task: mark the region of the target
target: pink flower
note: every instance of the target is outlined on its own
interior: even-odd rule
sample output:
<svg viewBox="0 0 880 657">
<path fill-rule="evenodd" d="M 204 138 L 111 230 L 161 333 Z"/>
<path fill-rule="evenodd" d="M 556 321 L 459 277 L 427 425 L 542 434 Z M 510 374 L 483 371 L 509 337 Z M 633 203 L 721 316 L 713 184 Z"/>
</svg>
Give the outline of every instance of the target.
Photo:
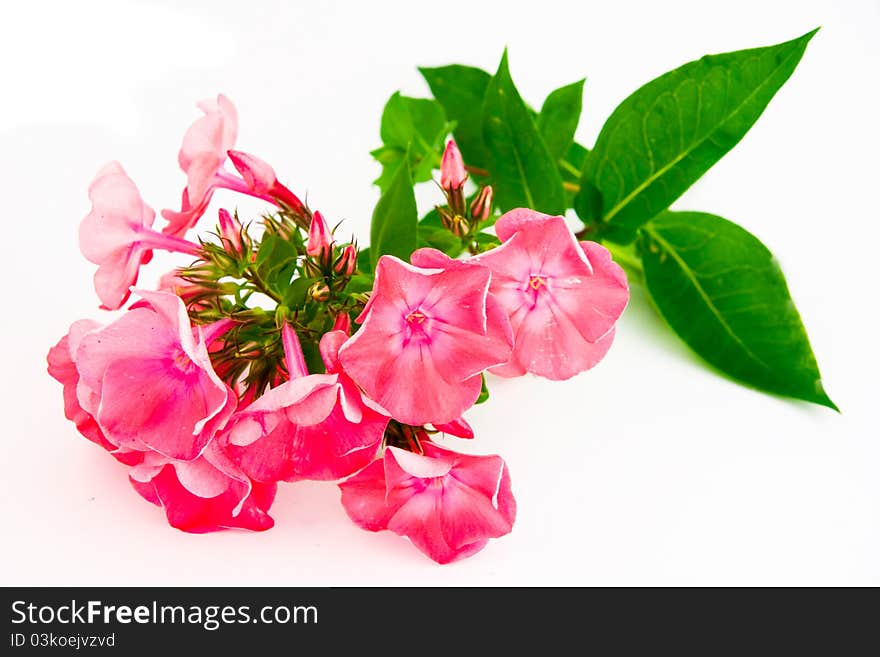
<svg viewBox="0 0 880 657">
<path fill-rule="evenodd" d="M 170 459 L 155 452 L 146 452 L 142 462 L 130 469 L 130 482 L 138 493 L 148 501 L 164 508 L 169 525 L 194 534 L 230 528 L 238 528 L 261 531 L 271 528 L 275 523 L 267 513 L 275 496 L 276 485 L 252 482 L 221 450 L 213 441 L 197 459 L 188 461 Z"/>
<path fill-rule="evenodd" d="M 155 451 L 172 459 L 192 460 L 199 456 L 217 431 L 233 413 L 236 405 L 235 395 L 218 377 L 212 367 L 205 343 L 213 339 L 199 330 L 196 340 L 182 299 L 169 293 L 141 291 L 141 295 L 148 305 L 134 308 L 106 327 L 89 332 L 79 340 L 74 360 L 80 377 L 77 386 L 77 399 L 82 409 L 93 417 L 104 436 L 112 444 L 135 451 Z"/>
<path fill-rule="evenodd" d="M 497 538 L 510 532 L 514 523 L 516 508 L 506 464 L 499 456 L 471 456 L 457 453 L 428 442 L 423 444 L 424 456 L 394 447 L 386 448 L 383 459 L 377 460 L 353 477 L 340 484 L 343 505 L 350 518 L 361 528 L 371 531 L 390 530 L 399 535 L 408 537 L 417 548 L 439 563 L 446 563 L 474 554 L 483 548 L 490 538 Z"/>
<path fill-rule="evenodd" d="M 95 289 L 105 309 L 116 309 L 122 306 L 130 295 L 130 288 L 137 280 L 140 266 L 151 259 L 153 248 L 196 255 L 200 252 L 198 245 L 153 231 L 154 211 L 144 203 L 137 188 L 118 162 L 111 162 L 100 170 L 88 189 L 93 208 L 81 223 L 79 231 L 80 248 L 86 258 L 99 266 L 94 278 Z"/>
<path fill-rule="evenodd" d="M 456 190 L 461 188 L 467 178 L 467 175 L 461 154 L 454 140 L 449 140 L 443 154 L 441 162 L 441 179 L 440 184 L 443 189 L 448 190 Z"/>
<path fill-rule="evenodd" d="M 390 256 L 379 258 L 372 295 L 358 320 L 362 326 L 341 348 L 339 355 L 343 367 L 368 395 L 402 422 L 414 425 L 449 422 L 458 418 L 476 401 L 481 389 L 481 372 L 488 367 L 506 362 L 510 356 L 512 340 L 507 320 L 493 301 L 487 301 L 490 273 L 484 266 L 449 259 L 440 252 L 426 249 L 413 255 L 419 265 L 430 261 L 428 269 L 410 265 Z"/>
<path fill-rule="evenodd" d="M 307 255 L 323 259 L 332 249 L 333 240 L 332 233 L 326 221 L 321 213 L 317 211 L 312 216 L 310 225 L 306 251 Z"/>
<path fill-rule="evenodd" d="M 512 357 L 506 365 L 492 369 L 493 373 L 505 376 L 516 376 L 529 372 L 554 380 L 566 379 L 595 366 L 610 348 L 614 333 L 614 325 L 626 306 L 629 296 L 627 278 L 605 248 L 593 242 L 578 243 L 562 217 L 546 215 L 525 209 L 515 209 L 502 216 L 495 225 L 496 233 L 504 244 L 471 259 L 490 268 L 492 272 L 490 292 L 509 316 L 515 338 Z"/>
<path fill-rule="evenodd" d="M 231 101 L 221 93 L 216 100 L 209 99 L 199 102 L 198 107 L 205 113 L 191 125 L 185 134 L 178 156 L 179 165 L 187 176 L 187 184 L 183 194 L 181 212 L 166 210 L 161 213 L 169 223 L 162 232 L 180 237 L 196 223 L 207 207 L 214 189 L 216 176 L 223 166 L 227 157 L 227 151 L 233 147 L 237 136 L 238 124 L 237 112 Z"/>
<path fill-rule="evenodd" d="M 162 215 L 169 223 L 162 232 L 181 237 L 197 223 L 208 207 L 215 189 L 224 188 L 285 206 L 295 213 L 302 214 L 306 212 L 304 204 L 289 189 L 279 182 L 271 166 L 255 156 L 239 151 L 232 150 L 237 136 L 238 124 L 237 110 L 229 99 L 221 93 L 216 100 L 204 100 L 197 105 L 206 114 L 194 122 L 185 134 L 178 158 L 180 167 L 187 174 L 187 184 L 182 195 L 180 212 L 168 209 L 162 211 Z M 223 169 L 228 156 L 242 178 L 238 177 Z"/>
<path fill-rule="evenodd" d="M 365 397 L 340 366 L 337 355 L 339 347 L 348 337 L 342 331 L 332 331 L 323 336 L 320 343 L 321 354 L 326 366 L 327 374 L 308 375 L 298 340 L 293 330 L 285 325 L 284 336 L 290 380 L 269 391 L 233 416 L 223 440 L 230 456 L 250 477 L 258 481 L 335 480 L 352 474 L 373 460 L 383 437 L 389 419 L 382 409 Z"/>
</svg>

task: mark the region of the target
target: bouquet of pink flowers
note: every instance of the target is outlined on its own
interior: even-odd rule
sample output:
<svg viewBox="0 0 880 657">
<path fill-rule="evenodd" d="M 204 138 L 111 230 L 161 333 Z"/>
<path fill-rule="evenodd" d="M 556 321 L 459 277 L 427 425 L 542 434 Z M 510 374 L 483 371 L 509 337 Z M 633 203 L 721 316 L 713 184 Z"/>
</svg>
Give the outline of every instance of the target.
<svg viewBox="0 0 880 657">
<path fill-rule="evenodd" d="M 760 240 L 732 222 L 708 213 L 670 211 L 669 205 L 743 137 L 794 69 L 815 31 L 783 44 L 700 58 L 650 82 L 625 99 L 608 119 L 591 150 L 575 142 L 584 80 L 556 89 L 536 112 L 523 100 L 512 81 L 505 52 L 496 74 L 460 65 L 420 69 L 435 98 L 390 97 L 380 122 L 383 145 L 372 153 L 382 167 L 368 248 L 339 239 L 339 232 L 278 179 L 270 164 L 236 149 L 237 110 L 224 95 L 199 104 L 203 113 L 186 132 L 177 160 L 187 179 L 179 210 L 163 210 L 164 227 L 154 230 L 155 215 L 118 162 L 105 165 L 88 189 L 92 207 L 80 226 L 81 253 L 98 268 L 93 283 L 104 310 L 121 310 L 133 290 L 137 299 L 107 325 L 79 320 L 49 353 L 49 373 L 63 385 L 65 413 L 81 433 L 127 467 L 133 488 L 146 500 L 163 508 L 171 525 L 187 532 L 271 528 L 269 512 L 278 482 L 337 481 L 346 513 L 359 526 L 370 531 L 391 530 L 442 564 L 474 553 L 511 530 L 517 513 L 507 466 L 500 457 L 458 453 L 452 440 L 475 437 L 463 414 L 488 398 L 485 374 L 568 379 L 595 366 L 612 346 L 615 324 L 629 301 L 628 278 L 644 286 L 663 318 L 692 349 L 716 369 L 754 388 L 835 408 L 822 385 L 816 362 L 778 263 Z M 218 209 L 215 229 L 190 237 L 219 189 L 247 195 L 267 203 L 263 216 L 243 223 L 236 209 Z M 181 265 L 161 278 L 157 289 L 132 288 L 156 249 L 182 254 Z M 420 219 L 413 186 L 436 178 L 440 203 Z M 565 220 L 571 209 L 583 224 L 576 234 Z"/>
<path fill-rule="evenodd" d="M 105 165 L 88 189 L 92 208 L 80 226 L 80 246 L 85 257 L 98 266 L 93 285 L 105 310 L 121 309 L 156 248 L 182 254 L 187 261 L 161 278 L 158 290 L 134 289 L 137 299 L 119 318 L 106 325 L 79 320 L 49 353 L 49 371 L 64 387 L 65 414 L 83 434 L 127 467 L 132 486 L 146 500 L 162 507 L 171 526 L 193 533 L 232 528 L 266 530 L 274 525 L 269 513 L 278 481 L 338 480 L 344 509 L 356 524 L 371 531 L 390 530 L 406 538 L 441 564 L 472 554 L 512 530 L 516 507 L 507 466 L 499 456 L 464 455 L 437 441 L 439 434 L 470 440 L 475 435 L 462 415 L 485 395 L 484 372 L 512 378 L 526 373 L 561 380 L 593 367 L 611 347 L 615 323 L 629 300 L 626 277 L 601 244 L 578 241 L 563 219 L 520 208 L 506 213 L 493 225 L 500 244 L 483 249 L 476 236 L 493 220 L 491 186 L 483 186 L 468 204 L 463 190 L 468 176 L 454 140 L 447 143 L 439 181 L 447 202 L 438 209 L 451 233 L 470 245 L 472 256 L 457 260 L 434 248 L 418 248 L 407 261 L 383 253 L 369 275 L 359 272 L 357 245 L 339 241 L 321 213 L 310 209 L 257 157 L 234 149 L 238 122 L 233 104 L 223 96 L 199 104 L 204 114 L 187 130 L 178 160 L 187 178 L 180 211 L 163 210 L 167 223 L 160 232 L 153 228 L 155 215 L 118 162 Z M 219 209 L 216 229 L 191 242 L 186 237 L 204 215 L 215 190 L 222 188 L 266 200 L 267 214 L 244 225 L 235 212 Z"/>
</svg>

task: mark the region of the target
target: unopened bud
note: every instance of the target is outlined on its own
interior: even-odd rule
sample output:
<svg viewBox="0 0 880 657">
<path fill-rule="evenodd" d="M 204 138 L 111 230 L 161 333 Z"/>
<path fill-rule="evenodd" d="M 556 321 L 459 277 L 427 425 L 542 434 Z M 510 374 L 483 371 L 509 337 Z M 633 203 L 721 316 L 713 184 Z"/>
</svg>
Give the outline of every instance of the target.
<svg viewBox="0 0 880 657">
<path fill-rule="evenodd" d="M 328 301 L 331 292 L 326 283 L 319 281 L 312 285 L 309 290 L 309 296 L 314 300 L 320 302 Z"/>
<path fill-rule="evenodd" d="M 493 196 L 493 188 L 488 185 L 481 189 L 478 195 L 472 202 L 470 206 L 470 216 L 475 223 L 480 223 L 486 221 L 491 216 Z"/>
<path fill-rule="evenodd" d="M 343 276 L 349 277 L 353 275 L 357 268 L 357 251 L 354 245 L 349 244 L 342 249 L 334 264 L 333 268 L 336 273 Z"/>
<path fill-rule="evenodd" d="M 445 190 L 449 191 L 461 188 L 467 178 L 467 175 L 461 154 L 454 140 L 449 140 L 444 151 L 441 162 L 441 187 Z"/>
<path fill-rule="evenodd" d="M 307 247 L 306 253 L 310 256 L 322 258 L 332 247 L 332 234 L 325 220 L 319 211 L 313 213 L 309 231 Z"/>
<path fill-rule="evenodd" d="M 223 246 L 229 248 L 233 251 L 239 254 L 243 252 L 242 234 L 243 230 L 242 226 L 236 217 L 232 215 L 226 210 L 221 208 L 218 213 L 219 221 L 219 235 L 223 241 Z"/>
<path fill-rule="evenodd" d="M 453 223 L 454 219 L 454 215 L 448 208 L 444 207 L 437 207 L 438 214 L 440 218 L 441 225 L 448 230 L 452 230 Z"/>
<path fill-rule="evenodd" d="M 336 316 L 332 330 L 337 331 L 335 330 L 341 331 L 348 335 L 350 334 L 351 326 L 351 320 L 349 314 L 346 312 L 341 312 Z"/>
<path fill-rule="evenodd" d="M 450 229 L 452 233 L 458 237 L 462 238 L 468 235 L 470 228 L 468 221 L 460 215 L 456 215 L 453 219 L 451 228 Z"/>
</svg>

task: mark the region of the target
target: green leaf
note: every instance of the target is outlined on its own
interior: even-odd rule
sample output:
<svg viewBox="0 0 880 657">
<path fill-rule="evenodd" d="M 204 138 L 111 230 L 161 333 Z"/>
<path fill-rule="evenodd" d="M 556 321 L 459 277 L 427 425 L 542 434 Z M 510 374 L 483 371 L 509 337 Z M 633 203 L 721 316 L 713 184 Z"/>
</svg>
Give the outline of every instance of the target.
<svg viewBox="0 0 880 657">
<path fill-rule="evenodd" d="M 357 263 L 357 268 L 359 272 L 371 275 L 374 270 L 369 247 L 365 247 L 358 250 Z"/>
<path fill-rule="evenodd" d="M 371 267 L 375 271 L 375 265 L 381 255 L 386 254 L 395 256 L 407 262 L 411 254 L 417 248 L 418 214 L 409 167 L 405 162 L 398 169 L 387 190 L 380 198 L 372 214 L 370 251 Z"/>
<path fill-rule="evenodd" d="M 308 291 L 317 280 L 316 278 L 300 276 L 292 281 L 285 292 L 282 300 L 282 304 L 292 309 L 300 308 L 305 305 Z"/>
<path fill-rule="evenodd" d="M 555 160 L 541 137 L 526 105 L 520 96 L 510 76 L 506 50 L 498 70 L 487 88 L 483 106 L 483 136 L 489 155 L 491 178 L 495 191 L 496 202 L 504 211 L 519 207 L 529 207 L 548 214 L 562 214 L 565 209 L 562 181 Z"/>
<path fill-rule="evenodd" d="M 606 237 L 621 244 L 632 241 L 638 227 L 665 209 L 738 142 L 758 118 L 778 90 L 793 72 L 815 30 L 797 39 L 773 46 L 706 56 L 663 75 L 642 87 L 622 102 L 605 123 L 583 171 L 583 179 L 600 190 L 603 198 L 603 221 L 608 223 Z"/>
<path fill-rule="evenodd" d="M 451 65 L 435 68 L 419 68 L 437 101 L 443 106 L 448 120 L 456 123 L 453 135 L 466 163 L 474 167 L 487 168 L 489 160 L 488 153 L 483 142 L 482 111 L 482 104 L 491 75 L 481 69 L 462 65 Z"/>
<path fill-rule="evenodd" d="M 537 118 L 537 127 L 555 161 L 562 159 L 566 154 L 573 143 L 574 136 L 580 117 L 582 109 L 583 88 L 585 80 L 582 80 L 555 90 L 547 97 Z"/>
<path fill-rule="evenodd" d="M 384 166 L 381 175 L 374 182 L 384 193 L 388 188 L 401 163 L 408 159 L 412 176 L 415 182 L 423 182 L 431 179 L 432 170 L 439 165 L 443 142 L 448 130 L 445 113 L 440 103 L 432 99 L 415 98 L 404 96 L 397 92 L 387 102 L 382 115 L 380 130 L 383 146 L 372 151 L 371 155 Z"/>
<path fill-rule="evenodd" d="M 792 301 L 782 272 L 769 250 L 755 237 L 739 226 L 716 215 L 692 212 L 664 212 L 641 228 L 637 245 L 642 258 L 647 287 L 662 315 L 681 338 L 700 356 L 727 375 L 762 390 L 836 408 L 824 390 L 817 364 L 799 315 Z"/>
</svg>

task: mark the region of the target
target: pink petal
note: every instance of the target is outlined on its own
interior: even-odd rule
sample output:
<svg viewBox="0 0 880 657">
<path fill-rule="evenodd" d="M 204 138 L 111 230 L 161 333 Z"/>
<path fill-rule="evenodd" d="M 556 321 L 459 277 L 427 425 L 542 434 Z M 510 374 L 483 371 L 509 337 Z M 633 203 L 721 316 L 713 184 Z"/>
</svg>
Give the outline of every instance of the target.
<svg viewBox="0 0 880 657">
<path fill-rule="evenodd" d="M 360 527 L 369 531 L 378 531 L 386 529 L 392 512 L 385 503 L 386 488 L 383 459 L 379 459 L 374 461 L 354 476 L 339 484 L 341 492 L 341 502 L 349 518 Z"/>
</svg>

